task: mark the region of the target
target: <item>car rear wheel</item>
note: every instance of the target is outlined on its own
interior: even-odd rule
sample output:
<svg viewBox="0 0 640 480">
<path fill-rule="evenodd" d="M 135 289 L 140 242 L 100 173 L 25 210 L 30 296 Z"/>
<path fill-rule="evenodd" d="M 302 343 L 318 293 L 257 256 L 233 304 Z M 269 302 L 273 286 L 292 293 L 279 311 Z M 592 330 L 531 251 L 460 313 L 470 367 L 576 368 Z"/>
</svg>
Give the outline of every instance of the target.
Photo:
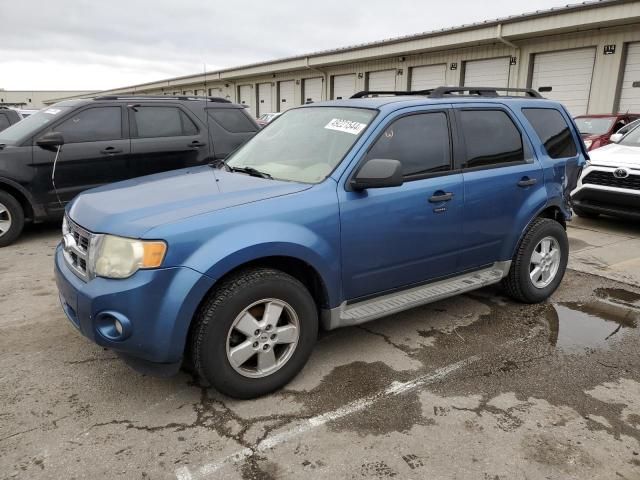
<svg viewBox="0 0 640 480">
<path fill-rule="evenodd" d="M 4 247 L 9 245 L 17 239 L 22 231 L 24 224 L 24 213 L 20 204 L 13 196 L 6 192 L 0 190 L 0 247 Z"/>
<path fill-rule="evenodd" d="M 530 226 L 524 236 L 515 254 L 508 274 L 503 283 L 508 294 L 515 299 L 527 303 L 537 303 L 545 300 L 557 289 L 562 280 L 567 266 L 569 247 L 567 235 L 562 225 L 552 219 L 538 218 Z"/>
<path fill-rule="evenodd" d="M 275 269 L 259 268 L 241 272 L 224 281 L 208 298 L 197 315 L 191 338 L 191 359 L 196 371 L 205 381 L 224 394 L 237 398 L 253 398 L 268 393 L 285 385 L 302 369 L 311 354 L 318 332 L 317 308 L 313 299 L 303 284 L 289 275 Z"/>
</svg>

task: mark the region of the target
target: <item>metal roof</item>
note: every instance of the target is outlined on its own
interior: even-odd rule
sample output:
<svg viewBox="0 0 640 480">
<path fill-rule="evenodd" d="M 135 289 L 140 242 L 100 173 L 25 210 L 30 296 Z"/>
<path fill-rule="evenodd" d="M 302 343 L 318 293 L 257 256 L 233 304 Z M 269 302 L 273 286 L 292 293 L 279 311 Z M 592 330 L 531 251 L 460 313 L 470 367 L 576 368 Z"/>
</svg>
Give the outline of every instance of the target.
<svg viewBox="0 0 640 480">
<path fill-rule="evenodd" d="M 538 10 L 526 13 L 466 24 L 413 34 L 347 46 L 323 50 L 265 61 L 235 66 L 216 70 L 176 77 L 133 85 L 129 87 L 117 87 L 122 89 L 159 83 L 204 75 L 210 75 L 248 68 L 263 66 L 277 63 L 316 57 L 329 54 L 340 53 L 366 48 L 386 45 L 440 35 L 444 33 L 453 33 L 477 28 L 509 23 L 557 14 L 569 11 L 596 8 L 604 5 L 622 3 L 627 0 L 591 0 L 579 3 L 543 10 Z"/>
</svg>

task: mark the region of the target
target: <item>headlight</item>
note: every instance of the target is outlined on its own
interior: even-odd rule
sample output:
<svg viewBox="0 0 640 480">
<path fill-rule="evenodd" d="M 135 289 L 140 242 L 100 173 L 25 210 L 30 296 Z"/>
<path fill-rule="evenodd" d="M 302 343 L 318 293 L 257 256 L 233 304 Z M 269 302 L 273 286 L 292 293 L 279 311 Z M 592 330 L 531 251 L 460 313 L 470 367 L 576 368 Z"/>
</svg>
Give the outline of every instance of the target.
<svg viewBox="0 0 640 480">
<path fill-rule="evenodd" d="M 131 239 L 109 235 L 103 235 L 96 243 L 96 250 L 94 258 L 94 270 L 96 276 L 111 278 L 128 278 L 140 269 L 156 268 L 161 266 L 167 247 L 163 241 L 146 241 Z"/>
<path fill-rule="evenodd" d="M 593 141 L 591 140 L 584 140 L 584 143 L 587 149 L 587 150 L 591 148 Z"/>
</svg>

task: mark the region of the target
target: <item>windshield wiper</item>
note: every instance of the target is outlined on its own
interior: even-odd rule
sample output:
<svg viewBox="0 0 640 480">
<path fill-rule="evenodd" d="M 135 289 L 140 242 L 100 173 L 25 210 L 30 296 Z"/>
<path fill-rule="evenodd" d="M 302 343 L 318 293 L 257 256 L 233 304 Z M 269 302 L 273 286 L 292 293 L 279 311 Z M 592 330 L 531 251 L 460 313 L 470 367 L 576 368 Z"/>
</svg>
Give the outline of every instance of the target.
<svg viewBox="0 0 640 480">
<path fill-rule="evenodd" d="M 249 166 L 242 167 L 238 167 L 230 166 L 225 159 L 217 159 L 212 162 L 208 165 L 214 168 L 225 167 L 228 171 L 235 172 L 245 173 L 252 176 L 269 179 L 273 179 L 272 175 Z"/>
<path fill-rule="evenodd" d="M 219 158 L 218 158 L 209 163 L 208 165 L 213 168 L 219 168 L 223 166 L 228 170 L 230 171 L 231 169 L 227 164 L 225 159 Z"/>
<path fill-rule="evenodd" d="M 241 167 L 232 167 L 225 163 L 226 166 L 232 171 L 236 172 L 246 173 L 252 176 L 269 179 L 273 179 L 272 175 L 261 171 L 249 166 Z"/>
</svg>

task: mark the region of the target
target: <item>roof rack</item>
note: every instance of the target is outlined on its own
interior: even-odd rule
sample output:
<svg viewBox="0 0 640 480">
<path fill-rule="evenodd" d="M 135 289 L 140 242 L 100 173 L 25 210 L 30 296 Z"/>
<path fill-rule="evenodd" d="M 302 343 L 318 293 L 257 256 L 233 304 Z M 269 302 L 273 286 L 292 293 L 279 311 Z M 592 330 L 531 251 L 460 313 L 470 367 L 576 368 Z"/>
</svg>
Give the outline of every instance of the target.
<svg viewBox="0 0 640 480">
<path fill-rule="evenodd" d="M 402 96 L 407 95 L 422 95 L 431 98 L 444 98 L 450 96 L 476 96 L 487 97 L 510 96 L 508 95 L 499 95 L 498 92 L 517 93 L 524 93 L 526 98 L 543 98 L 537 90 L 530 88 L 484 87 L 445 87 L 443 86 L 432 89 L 413 91 L 362 91 L 355 94 L 351 97 L 353 99 L 373 96 L 384 95 Z M 550 91 L 552 87 L 544 87 L 546 91 Z"/>
<path fill-rule="evenodd" d="M 497 92 L 518 93 L 525 93 L 527 97 L 534 98 L 543 98 L 537 90 L 530 88 L 518 88 L 496 87 L 438 87 L 433 90 L 429 96 L 432 98 L 440 98 L 454 94 L 460 94 L 464 95 L 466 91 L 469 96 L 486 96 L 493 97 L 500 96 Z"/>
<path fill-rule="evenodd" d="M 362 98 L 371 96 L 388 95 L 396 96 L 415 95 L 430 95 L 433 89 L 428 90 L 406 91 L 361 91 L 356 93 L 349 98 L 353 99 Z"/>
<path fill-rule="evenodd" d="M 204 101 L 218 103 L 231 103 L 230 100 L 219 97 L 197 96 L 185 96 L 163 95 L 109 95 L 105 96 L 95 97 L 94 100 L 165 100 L 170 99 L 174 100 L 195 101 Z"/>
</svg>

